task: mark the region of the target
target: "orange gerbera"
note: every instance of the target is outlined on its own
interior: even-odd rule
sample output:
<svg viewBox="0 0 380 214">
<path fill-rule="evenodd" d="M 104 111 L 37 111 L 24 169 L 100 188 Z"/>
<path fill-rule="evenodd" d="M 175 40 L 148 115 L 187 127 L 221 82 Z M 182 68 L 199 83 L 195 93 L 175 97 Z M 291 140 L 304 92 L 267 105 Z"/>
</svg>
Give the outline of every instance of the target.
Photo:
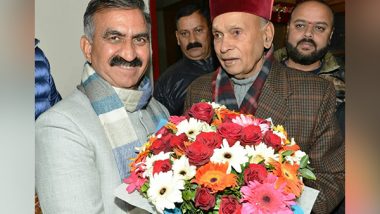
<svg viewBox="0 0 380 214">
<path fill-rule="evenodd" d="M 177 129 L 176 124 L 172 123 L 173 122 L 168 122 L 165 126 L 167 129 L 172 130 L 175 134 L 177 131 Z"/>
<path fill-rule="evenodd" d="M 283 152 L 281 151 L 291 150 L 295 152 L 299 150 L 300 150 L 300 149 L 299 145 L 295 144 L 291 146 L 283 146 L 283 147 L 279 153 Z"/>
<path fill-rule="evenodd" d="M 223 163 L 219 164 L 210 162 L 205 165 L 200 167 L 197 171 L 195 177 L 196 178 L 192 181 L 202 186 L 206 187 L 210 189 L 212 193 L 215 193 L 219 191 L 223 190 L 228 187 L 235 187 L 237 184 L 237 176 L 234 174 L 226 174 L 228 166 L 228 163 Z"/>
<path fill-rule="evenodd" d="M 144 162 L 145 162 L 146 157 L 147 157 L 150 152 L 149 150 L 146 150 L 141 152 L 135 157 L 137 158 L 133 158 L 129 159 L 133 161 L 129 164 L 129 165 L 131 169 L 131 171 L 135 171 L 137 168 L 139 164 L 139 163 Z"/>
<path fill-rule="evenodd" d="M 282 185 L 286 184 L 285 188 L 284 190 L 289 193 L 293 193 L 298 198 L 301 194 L 304 186 L 301 180 L 297 177 L 299 166 L 295 164 L 293 165 L 292 165 L 288 163 L 284 163 L 274 162 L 275 163 L 271 163 L 275 168 L 273 172 L 278 178 L 276 182 L 276 188 L 280 187 Z"/>
</svg>

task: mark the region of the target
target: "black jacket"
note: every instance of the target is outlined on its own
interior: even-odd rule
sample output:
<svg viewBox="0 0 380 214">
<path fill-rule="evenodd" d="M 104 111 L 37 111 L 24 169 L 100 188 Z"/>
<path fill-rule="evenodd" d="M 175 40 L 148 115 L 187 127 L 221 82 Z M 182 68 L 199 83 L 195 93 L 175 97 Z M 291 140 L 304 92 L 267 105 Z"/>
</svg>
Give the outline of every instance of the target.
<svg viewBox="0 0 380 214">
<path fill-rule="evenodd" d="M 165 72 L 160 76 L 156 83 L 153 96 L 167 108 L 171 115 L 183 115 L 183 107 L 188 85 L 194 80 L 198 77 L 204 74 L 212 72 L 218 67 L 219 63 L 216 57 L 212 56 L 205 60 L 191 60 L 183 56 L 183 58 L 178 61 L 174 64 L 167 68 Z"/>
</svg>

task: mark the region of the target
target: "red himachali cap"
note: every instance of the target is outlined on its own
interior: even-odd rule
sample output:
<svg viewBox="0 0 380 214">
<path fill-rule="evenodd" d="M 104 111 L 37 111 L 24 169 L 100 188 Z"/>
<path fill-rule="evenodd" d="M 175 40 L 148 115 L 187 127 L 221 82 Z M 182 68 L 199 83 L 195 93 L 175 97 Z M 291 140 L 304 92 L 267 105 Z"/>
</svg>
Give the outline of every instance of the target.
<svg viewBox="0 0 380 214">
<path fill-rule="evenodd" d="M 252 14 L 259 16 L 268 20 L 270 20 L 271 17 L 273 4 L 274 0 L 209 0 L 209 2 L 211 21 L 215 18 L 215 17 L 224 13 L 233 12 L 244 12 Z"/>
</svg>

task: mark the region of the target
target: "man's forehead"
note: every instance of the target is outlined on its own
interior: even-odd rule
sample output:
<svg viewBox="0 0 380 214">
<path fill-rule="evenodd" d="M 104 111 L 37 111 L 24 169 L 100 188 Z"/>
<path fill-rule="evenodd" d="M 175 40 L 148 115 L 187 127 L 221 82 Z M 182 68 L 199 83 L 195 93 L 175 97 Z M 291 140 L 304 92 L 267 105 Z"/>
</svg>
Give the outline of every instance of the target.
<svg viewBox="0 0 380 214">
<path fill-rule="evenodd" d="M 293 22 L 297 20 L 304 20 L 308 22 L 314 22 L 312 23 L 318 22 L 322 22 L 331 23 L 333 19 L 334 14 L 332 12 L 327 6 L 321 3 L 312 1 L 311 2 L 307 2 L 303 3 L 294 9 L 294 10 L 291 17 L 291 21 Z"/>
<path fill-rule="evenodd" d="M 200 14 L 198 13 L 200 12 L 194 12 L 194 13 L 188 16 L 185 16 L 181 17 L 178 21 L 178 26 L 179 28 L 188 26 L 201 25 L 205 25 L 207 22 L 206 18 Z"/>
</svg>

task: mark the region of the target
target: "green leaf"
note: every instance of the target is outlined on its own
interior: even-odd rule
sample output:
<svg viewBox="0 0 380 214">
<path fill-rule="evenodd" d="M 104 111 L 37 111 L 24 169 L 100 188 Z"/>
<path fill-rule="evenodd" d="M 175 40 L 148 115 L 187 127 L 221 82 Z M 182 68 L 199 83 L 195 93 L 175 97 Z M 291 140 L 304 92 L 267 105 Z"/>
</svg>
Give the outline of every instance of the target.
<svg viewBox="0 0 380 214">
<path fill-rule="evenodd" d="M 141 186 L 141 192 L 146 193 L 149 188 L 149 184 L 150 183 L 146 182 Z"/>
<path fill-rule="evenodd" d="M 302 176 L 303 177 L 307 179 L 314 180 L 316 180 L 316 177 L 312 171 L 306 168 L 303 168 L 299 170 Z"/>
<path fill-rule="evenodd" d="M 195 195 L 195 192 L 194 192 L 190 190 L 186 190 L 182 192 L 182 196 L 184 200 L 189 201 L 193 199 Z"/>
<path fill-rule="evenodd" d="M 281 153 L 283 157 L 288 156 L 294 153 L 293 152 L 292 150 L 287 150 Z"/>
<path fill-rule="evenodd" d="M 305 168 L 307 166 L 309 159 L 308 155 L 306 155 L 302 157 L 300 163 L 300 168 Z"/>
</svg>

